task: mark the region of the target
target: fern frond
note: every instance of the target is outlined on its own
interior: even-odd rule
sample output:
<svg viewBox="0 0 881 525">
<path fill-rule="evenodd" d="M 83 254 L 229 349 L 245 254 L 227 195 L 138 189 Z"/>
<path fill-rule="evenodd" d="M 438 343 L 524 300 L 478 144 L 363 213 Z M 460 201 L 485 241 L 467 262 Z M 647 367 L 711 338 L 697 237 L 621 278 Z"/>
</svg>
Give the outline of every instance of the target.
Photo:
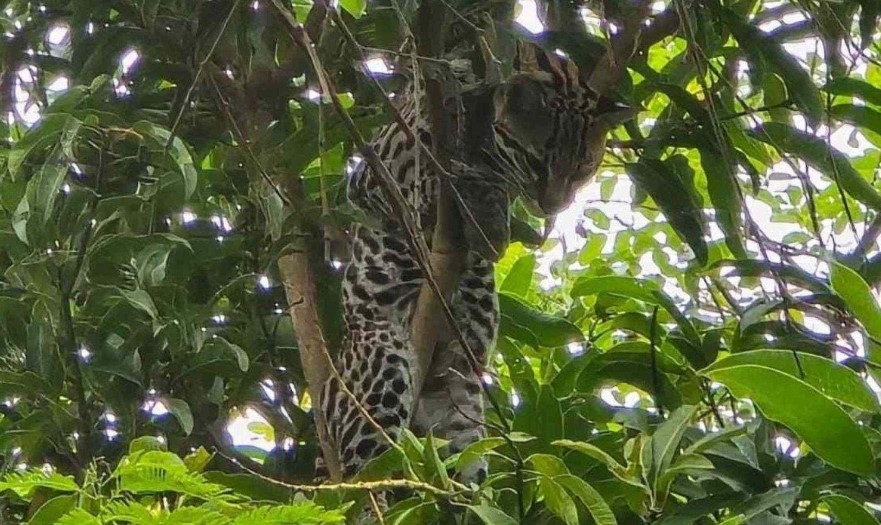
<svg viewBox="0 0 881 525">
<path fill-rule="evenodd" d="M 203 507 L 183 507 L 172 512 L 165 520 L 161 522 L 161 525 L 229 525 L 230 519 L 219 512 Z"/>
<path fill-rule="evenodd" d="M 126 523 L 136 525 L 227 525 L 230 519 L 219 512 L 206 507 L 184 507 L 171 512 L 157 506 L 153 508 L 135 501 L 120 501 L 109 504 L 102 513 L 101 517 L 105 522 L 114 523 Z"/>
<path fill-rule="evenodd" d="M 205 500 L 219 499 L 224 500 L 229 500 L 234 498 L 224 486 L 207 481 L 201 474 L 190 472 L 182 460 L 174 454 L 162 451 L 152 450 L 141 453 L 133 454 L 123 460 L 113 474 L 120 480 L 120 486 L 122 490 L 136 494 L 164 492 L 174 492 Z"/>
<path fill-rule="evenodd" d="M 55 525 L 103 525 L 103 522 L 98 517 L 94 516 L 82 508 L 74 508 L 58 520 Z"/>
<path fill-rule="evenodd" d="M 329 511 L 311 502 L 305 502 L 294 505 L 274 506 L 262 506 L 240 515 L 233 521 L 231 525 L 249 525 L 253 524 L 268 525 L 311 525 L 345 523 L 345 516 L 339 511 L 335 510 Z"/>
<path fill-rule="evenodd" d="M 46 488 L 63 492 L 74 492 L 80 490 L 72 476 L 66 476 L 53 472 L 47 472 L 41 469 L 31 469 L 24 472 L 15 472 L 7 475 L 0 479 L 0 492 L 7 490 L 11 490 L 21 497 L 26 498 L 32 494 L 33 490 L 39 487 Z"/>
<path fill-rule="evenodd" d="M 140 525 L 153 524 L 158 522 L 157 520 L 161 518 L 162 510 L 157 507 L 155 510 L 139 502 L 130 500 L 110 502 L 101 512 L 101 517 L 105 522 L 120 523 L 136 523 Z"/>
</svg>

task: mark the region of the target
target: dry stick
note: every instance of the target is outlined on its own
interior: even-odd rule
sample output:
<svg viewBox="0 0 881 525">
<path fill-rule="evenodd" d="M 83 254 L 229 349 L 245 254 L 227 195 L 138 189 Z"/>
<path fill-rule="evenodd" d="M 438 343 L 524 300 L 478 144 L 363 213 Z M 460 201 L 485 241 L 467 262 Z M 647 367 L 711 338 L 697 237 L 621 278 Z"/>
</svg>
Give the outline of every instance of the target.
<svg viewBox="0 0 881 525">
<path fill-rule="evenodd" d="M 243 470 L 256 477 L 273 485 L 301 492 L 329 492 L 349 490 L 377 491 L 407 488 L 422 491 L 446 498 L 450 498 L 460 494 L 467 494 L 472 491 L 463 486 L 461 490 L 457 492 L 445 490 L 424 482 L 404 479 L 396 479 L 343 483 L 335 483 L 319 485 L 293 484 L 280 481 L 266 476 L 242 464 L 235 458 L 215 449 L 216 454 L 240 466 Z"/>
</svg>

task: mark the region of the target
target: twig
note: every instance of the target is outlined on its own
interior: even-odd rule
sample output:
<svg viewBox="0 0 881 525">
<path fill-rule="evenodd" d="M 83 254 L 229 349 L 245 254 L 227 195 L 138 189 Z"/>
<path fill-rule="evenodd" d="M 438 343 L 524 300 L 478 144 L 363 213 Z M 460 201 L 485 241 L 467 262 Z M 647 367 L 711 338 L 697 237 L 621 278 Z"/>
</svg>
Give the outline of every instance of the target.
<svg viewBox="0 0 881 525">
<path fill-rule="evenodd" d="M 653 392 L 659 415 L 663 420 L 664 417 L 663 396 L 657 362 L 657 318 L 658 306 L 655 304 L 652 313 L 650 328 L 650 362 Z"/>
<path fill-rule="evenodd" d="M 369 491 L 379 491 L 406 488 L 417 490 L 446 498 L 450 498 L 460 493 L 441 489 L 425 482 L 405 479 L 393 479 L 344 483 L 332 483 L 319 485 L 299 484 L 292 484 L 273 479 L 243 465 L 236 459 L 227 455 L 216 449 L 215 453 L 228 460 L 237 464 L 248 473 L 264 481 L 277 486 L 303 492 L 331 492 L 348 490 Z M 468 494 L 469 490 L 465 487 L 461 493 Z"/>
<path fill-rule="evenodd" d="M 236 10 L 237 10 L 241 0 L 235 0 L 222 24 L 211 46 L 206 54 L 200 62 L 193 78 L 189 85 L 171 127 L 168 140 L 165 146 L 166 152 L 170 147 L 176 134 L 176 132 L 193 92 L 206 65 L 210 61 Z"/>
</svg>

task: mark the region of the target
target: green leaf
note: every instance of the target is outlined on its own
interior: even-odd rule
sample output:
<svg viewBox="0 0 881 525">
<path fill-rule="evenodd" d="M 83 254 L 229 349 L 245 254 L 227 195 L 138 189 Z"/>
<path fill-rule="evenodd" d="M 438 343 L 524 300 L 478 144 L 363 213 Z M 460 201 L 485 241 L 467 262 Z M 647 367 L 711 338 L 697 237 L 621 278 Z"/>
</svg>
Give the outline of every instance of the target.
<svg viewBox="0 0 881 525">
<path fill-rule="evenodd" d="M 503 437 L 488 437 L 475 442 L 471 443 L 461 452 L 457 461 L 456 468 L 460 472 L 465 470 L 472 464 L 477 461 L 489 452 L 508 443 Z"/>
<path fill-rule="evenodd" d="M 727 386 L 735 396 L 752 399 L 768 418 L 788 426 L 821 458 L 837 468 L 862 475 L 869 475 L 873 470 L 874 459 L 868 441 L 860 428 L 843 409 L 812 386 L 784 372 L 762 366 L 752 365 L 737 365 L 727 368 L 717 368 L 707 372 L 706 376 Z"/>
<path fill-rule="evenodd" d="M 806 162 L 834 180 L 838 180 L 845 192 L 858 201 L 875 210 L 881 210 L 881 196 L 871 184 L 863 178 L 850 162 L 847 156 L 820 138 L 784 124 L 776 122 L 766 122 L 749 132 L 750 136 L 767 143 Z"/>
<path fill-rule="evenodd" d="M 41 231 L 43 227 L 51 218 L 68 170 L 60 151 L 60 147 L 56 147 L 54 151 L 48 158 L 34 177 L 29 180 L 26 189 L 26 194 L 29 216 L 29 232 L 31 228 Z"/>
<path fill-rule="evenodd" d="M 629 163 L 625 165 L 626 171 L 635 184 L 649 194 L 661 209 L 676 233 L 690 246 L 701 265 L 707 264 L 708 250 L 705 238 L 705 222 L 702 211 L 692 197 L 694 190 L 665 162 L 642 158 L 639 163 Z"/>
<path fill-rule="evenodd" d="M 450 489 L 451 483 L 446 468 L 440 458 L 435 444 L 430 432 L 426 438 L 425 446 L 423 450 L 423 461 L 426 467 L 431 473 L 433 478 L 436 477 L 439 481 L 441 487 L 445 489 Z"/>
<path fill-rule="evenodd" d="M 836 522 L 849 525 L 879 525 L 878 521 L 872 513 L 864 506 L 855 500 L 843 495 L 837 494 L 823 497 L 821 501 L 827 505 L 836 519 Z"/>
<path fill-rule="evenodd" d="M 505 293 L 499 293 L 498 298 L 500 313 L 500 331 L 513 338 L 533 346 L 558 347 L 573 342 L 582 341 L 585 337 L 579 328 L 563 318 L 547 314 L 530 306 L 513 296 Z"/>
<path fill-rule="evenodd" d="M 518 522 L 500 509 L 483 504 L 479 505 L 467 505 L 466 507 L 482 520 L 485 525 L 518 525 Z"/>
<path fill-rule="evenodd" d="M 198 176 L 192 157 L 185 143 L 177 136 L 172 137 L 169 130 L 147 121 L 139 121 L 132 126 L 132 130 L 147 137 L 153 148 L 159 151 L 166 151 L 166 145 L 170 155 L 181 175 L 184 187 L 184 199 L 190 198 L 196 188 Z"/>
<path fill-rule="evenodd" d="M 555 479 L 547 476 L 543 476 L 539 478 L 539 492 L 543 498 L 545 503 L 549 510 L 559 517 L 568 525 L 578 525 L 578 513 L 574 502 L 571 497 Z"/>
<path fill-rule="evenodd" d="M 681 439 L 687 427 L 690 423 L 699 407 L 691 405 L 683 405 L 670 414 L 667 420 L 657 428 L 650 438 L 649 445 L 652 459 L 649 471 L 648 479 L 656 498 L 663 502 L 666 497 L 660 483 L 662 477 L 671 465 L 674 456 L 679 449 Z"/>
<path fill-rule="evenodd" d="M 803 353 L 795 354 L 789 350 L 761 349 L 734 354 L 715 363 L 704 369 L 701 373 L 708 373 L 714 370 L 746 365 L 752 365 L 770 368 L 800 379 L 832 399 L 867 412 L 879 412 L 878 399 L 863 378 L 853 370 L 824 357 Z"/>
<path fill-rule="evenodd" d="M 676 320 L 687 340 L 700 348 L 701 338 L 693 324 L 679 310 L 670 296 L 665 293 L 658 284 L 653 281 L 636 279 L 629 276 L 609 276 L 593 277 L 587 276 L 579 278 L 574 284 L 571 293 L 572 297 L 577 297 L 605 293 L 626 297 L 661 306 Z"/>
<path fill-rule="evenodd" d="M 309 501 L 305 501 L 292 505 L 270 506 L 262 506 L 238 515 L 230 525 L 249 525 L 257 523 L 264 525 L 287 525 L 291 524 L 302 525 L 345 524 L 345 515 L 338 510 L 327 510 Z"/>
<path fill-rule="evenodd" d="M 6 475 L 0 478 L 0 492 L 11 490 L 23 498 L 29 498 L 37 488 L 43 488 L 61 492 L 77 492 L 79 488 L 73 477 L 60 474 L 56 472 L 46 472 L 41 469 L 33 469 L 23 472 L 14 472 Z"/>
<path fill-rule="evenodd" d="M 28 522 L 28 525 L 53 525 L 65 514 L 72 510 L 76 506 L 78 498 L 76 495 L 64 495 L 54 497 L 39 507 L 39 508 L 32 516 Z"/>
<path fill-rule="evenodd" d="M 830 265 L 830 279 L 833 290 L 844 300 L 848 308 L 865 328 L 871 338 L 881 342 L 881 309 L 870 287 L 857 272 L 833 260 Z M 870 359 L 874 357 L 870 352 Z"/>
<path fill-rule="evenodd" d="M 588 510 L 593 518 L 596 525 L 617 525 L 617 521 L 614 514 L 599 492 L 582 479 L 572 475 L 562 475 L 553 479 L 564 487 L 573 495 L 579 499 Z"/>
<path fill-rule="evenodd" d="M 84 509 L 79 507 L 73 509 L 56 521 L 56 525 L 104 525 L 104 522 L 91 514 Z"/>
<path fill-rule="evenodd" d="M 522 297 L 526 297 L 532 284 L 533 274 L 536 262 L 535 254 L 530 253 L 519 258 L 513 265 L 500 286 L 499 291 L 508 293 Z"/>
<path fill-rule="evenodd" d="M 10 174 L 13 178 L 18 176 L 25 161 L 35 149 L 50 145 L 57 135 L 69 130 L 65 135 L 69 138 L 64 142 L 69 144 L 70 137 L 75 136 L 74 130 L 78 130 L 81 122 L 68 114 L 47 114 L 42 117 L 37 124 L 33 127 L 16 143 L 8 155 L 7 166 Z"/>
<path fill-rule="evenodd" d="M 877 106 L 881 106 L 881 89 L 863 80 L 849 77 L 836 77 L 824 87 L 824 90 L 835 95 L 844 95 L 859 98 L 866 102 Z"/>
<path fill-rule="evenodd" d="M 782 78 L 793 101 L 804 113 L 810 122 L 815 125 L 821 120 L 824 107 L 822 97 L 811 76 L 801 65 L 796 58 L 789 54 L 780 43 L 756 27 L 745 21 L 741 16 L 731 9 L 724 7 L 721 11 L 721 17 L 725 24 L 730 28 L 733 35 L 740 45 L 746 52 L 753 68 L 761 68 L 761 64 L 757 64 L 757 60 L 762 60 L 773 66 L 773 70 Z"/>
<path fill-rule="evenodd" d="M 561 404 L 555 396 L 551 385 L 543 384 L 534 404 L 526 403 L 515 416 L 515 428 L 526 433 L 550 442 L 564 437 L 564 422 Z"/>
<path fill-rule="evenodd" d="M 741 233 L 742 229 L 742 216 L 743 204 L 737 180 L 731 169 L 720 169 L 720 166 L 724 166 L 722 158 L 705 150 L 701 150 L 701 162 L 707 181 L 708 194 L 715 210 L 717 223 L 725 236 L 726 244 L 733 254 L 739 258 L 746 258 L 746 254 Z"/>
<path fill-rule="evenodd" d="M 579 452 L 595 459 L 603 464 L 618 478 L 630 483 L 633 481 L 628 479 L 626 467 L 619 462 L 605 451 L 596 446 L 586 442 L 578 442 L 565 439 L 561 440 L 556 440 L 550 444 L 563 447 Z"/>
<path fill-rule="evenodd" d="M 340 0 L 340 6 L 355 18 L 357 19 L 361 17 L 366 11 L 367 4 L 366 0 Z"/>
<path fill-rule="evenodd" d="M 246 351 L 239 346 L 229 341 L 225 338 L 220 336 L 216 336 L 211 339 L 213 343 L 218 345 L 225 350 L 231 353 L 236 359 L 239 369 L 243 372 L 248 371 L 250 364 L 249 356 Z"/>
<path fill-rule="evenodd" d="M 794 284 L 818 293 L 830 293 L 831 291 L 827 283 L 808 272 L 796 266 L 768 262 L 761 260 L 754 260 L 744 259 L 740 260 L 724 259 L 714 263 L 707 268 L 707 272 L 714 272 L 724 268 L 730 268 L 734 274 L 743 277 L 771 277 L 776 275 L 786 280 L 788 284 Z"/>
<path fill-rule="evenodd" d="M 869 130 L 877 134 L 881 135 L 881 113 L 877 110 L 864 106 L 859 106 L 852 104 L 839 104 L 832 106 L 830 111 L 830 115 L 837 120 L 847 122 L 861 128 Z"/>
<path fill-rule="evenodd" d="M 169 411 L 179 422 L 184 433 L 188 435 L 192 432 L 194 424 L 193 415 L 187 402 L 181 399 L 166 397 L 162 397 L 161 400 L 163 404 L 167 407 Z"/>
<path fill-rule="evenodd" d="M 158 311 L 149 293 L 143 290 L 123 290 L 118 288 L 114 290 L 133 307 L 147 314 L 154 319 L 158 318 Z"/>
</svg>

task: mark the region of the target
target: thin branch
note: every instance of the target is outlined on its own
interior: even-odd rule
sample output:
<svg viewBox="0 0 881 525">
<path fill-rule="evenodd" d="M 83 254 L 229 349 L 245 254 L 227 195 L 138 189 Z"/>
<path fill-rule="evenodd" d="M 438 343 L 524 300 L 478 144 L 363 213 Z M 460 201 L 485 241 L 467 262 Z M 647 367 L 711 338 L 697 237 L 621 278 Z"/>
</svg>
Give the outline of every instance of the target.
<svg viewBox="0 0 881 525">
<path fill-rule="evenodd" d="M 344 483 L 334 483 L 318 485 L 298 484 L 293 484 L 282 482 L 264 475 L 239 463 L 237 459 L 226 455 L 218 449 L 215 453 L 228 460 L 239 465 L 245 471 L 261 480 L 276 486 L 303 492 L 332 492 L 349 490 L 366 491 L 379 491 L 399 489 L 412 489 L 432 494 L 439 497 L 450 498 L 459 494 L 468 495 L 471 491 L 463 486 L 460 491 L 454 492 L 439 488 L 425 482 L 405 479 L 393 479 Z"/>
<path fill-rule="evenodd" d="M 201 76 L 206 65 L 212 57 L 230 22 L 233 15 L 240 4 L 241 0 L 235 0 L 222 24 L 211 46 L 206 54 L 200 62 L 193 78 L 189 85 L 170 129 L 169 137 L 165 147 L 166 151 L 170 148 L 171 144 L 174 139 L 176 132 L 194 90 Z"/>
</svg>

